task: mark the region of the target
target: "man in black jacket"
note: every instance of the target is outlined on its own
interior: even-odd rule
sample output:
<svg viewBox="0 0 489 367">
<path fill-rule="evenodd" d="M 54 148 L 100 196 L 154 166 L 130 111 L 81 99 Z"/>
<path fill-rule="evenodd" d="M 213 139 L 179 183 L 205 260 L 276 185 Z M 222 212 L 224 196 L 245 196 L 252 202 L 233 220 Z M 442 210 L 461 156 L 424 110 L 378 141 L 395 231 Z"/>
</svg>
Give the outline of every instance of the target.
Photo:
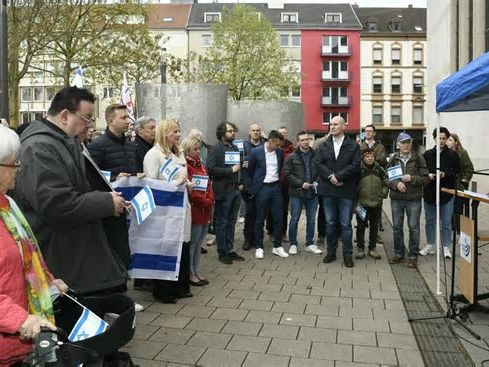
<svg viewBox="0 0 489 367">
<path fill-rule="evenodd" d="M 243 257 L 237 254 L 234 250 L 234 241 L 235 227 L 237 219 L 241 197 L 240 192 L 243 186 L 239 184 L 240 180 L 239 173 L 241 169 L 241 162 L 239 149 L 233 143 L 238 128 L 232 123 L 228 122 L 221 122 L 216 129 L 216 136 L 218 141 L 211 149 L 208 153 L 207 162 L 207 167 L 212 183 L 215 196 L 215 220 L 216 226 L 215 231 L 219 261 L 225 264 L 231 264 L 235 261 L 244 261 Z"/>
<path fill-rule="evenodd" d="M 135 126 L 136 132 L 136 136 L 134 142 L 136 146 L 136 156 L 137 172 L 143 172 L 143 164 L 144 158 L 147 152 L 153 147 L 155 138 L 156 128 L 156 122 L 153 118 L 146 116 L 142 116 L 136 120 Z"/>
<path fill-rule="evenodd" d="M 423 191 L 425 215 L 425 226 L 427 241 L 427 245 L 418 253 L 423 256 L 434 254 L 434 249 L 436 229 L 436 146 L 424 152 L 424 156 L 429 172 L 429 177 L 430 181 Z M 446 145 L 447 140 L 450 136 L 448 129 L 441 126 L 439 139 L 440 145 L 440 187 L 455 189 L 457 181 L 460 172 L 460 162 L 458 154 L 453 150 L 448 148 Z M 451 259 L 451 255 L 449 247 L 451 242 L 452 220 L 454 205 L 454 196 L 444 192 L 440 192 L 440 209 L 441 235 L 441 240 L 444 250 L 444 256 Z M 437 131 L 435 128 L 433 132 L 433 137 L 436 142 L 437 136 Z"/>
<path fill-rule="evenodd" d="M 327 254 L 324 259 L 323 263 L 329 263 L 336 260 L 337 238 L 338 225 L 341 229 L 343 246 L 343 259 L 346 267 L 353 267 L 352 252 L 352 228 L 351 224 L 353 204 L 357 194 L 358 177 L 360 172 L 360 147 L 355 141 L 344 134 L 345 120 L 339 116 L 335 116 L 330 123 L 330 137 L 318 146 L 314 162 L 318 170 L 318 193 L 323 203 L 326 218 L 327 236 Z"/>
</svg>

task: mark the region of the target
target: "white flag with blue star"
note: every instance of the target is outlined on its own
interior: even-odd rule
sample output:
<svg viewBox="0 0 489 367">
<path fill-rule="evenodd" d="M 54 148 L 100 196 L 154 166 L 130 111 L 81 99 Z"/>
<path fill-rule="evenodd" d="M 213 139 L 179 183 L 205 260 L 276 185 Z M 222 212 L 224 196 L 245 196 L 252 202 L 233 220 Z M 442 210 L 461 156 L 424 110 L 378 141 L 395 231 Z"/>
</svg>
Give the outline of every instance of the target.
<svg viewBox="0 0 489 367">
<path fill-rule="evenodd" d="M 238 146 L 238 148 L 240 152 L 244 152 L 244 143 L 243 139 L 237 139 L 233 141 L 233 143 L 237 148 Z"/>
<path fill-rule="evenodd" d="M 399 179 L 402 177 L 403 173 L 401 165 L 397 165 L 389 168 L 388 169 L 388 175 L 389 181 L 391 181 Z"/>
<path fill-rule="evenodd" d="M 94 313 L 85 307 L 83 307 L 83 311 L 81 315 L 68 337 L 69 341 L 75 342 L 87 339 L 93 337 L 102 333 L 107 329 L 108 323 L 103 320 Z"/>
<path fill-rule="evenodd" d="M 193 175 L 192 180 L 193 186 L 193 190 L 206 191 L 208 186 L 209 177 L 208 176 L 200 175 Z"/>
<path fill-rule="evenodd" d="M 178 173 L 179 167 L 178 163 L 172 158 L 171 158 L 166 161 L 166 163 L 161 167 L 160 172 L 161 176 L 162 175 L 165 180 L 170 181 L 174 178 L 174 176 Z"/>
<path fill-rule="evenodd" d="M 153 212 L 155 208 L 155 204 L 154 197 L 151 190 L 149 186 L 145 185 L 143 188 L 131 201 L 132 204 L 135 210 L 136 218 L 139 225 Z"/>
<path fill-rule="evenodd" d="M 225 154 L 225 165 L 233 165 L 240 164 L 240 152 L 234 151 L 226 151 Z"/>
</svg>

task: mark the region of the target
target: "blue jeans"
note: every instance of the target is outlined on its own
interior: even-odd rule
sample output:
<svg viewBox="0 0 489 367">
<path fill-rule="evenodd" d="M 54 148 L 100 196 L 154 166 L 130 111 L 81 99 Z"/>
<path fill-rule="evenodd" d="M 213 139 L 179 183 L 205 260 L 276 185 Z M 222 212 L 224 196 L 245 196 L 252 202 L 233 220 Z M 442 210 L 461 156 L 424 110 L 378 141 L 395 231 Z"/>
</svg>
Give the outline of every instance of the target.
<svg viewBox="0 0 489 367">
<path fill-rule="evenodd" d="M 270 212 L 272 221 L 274 242 L 274 247 L 280 247 L 282 244 L 282 239 L 283 235 L 282 231 L 283 211 L 283 201 L 280 182 L 274 185 L 266 185 L 264 184 L 256 195 L 256 225 L 255 229 L 256 239 L 256 248 L 263 248 L 264 234 L 264 224 L 269 212 Z"/>
<path fill-rule="evenodd" d="M 317 196 L 305 197 L 297 197 L 291 196 L 290 199 L 291 213 L 291 217 L 289 227 L 289 240 L 291 245 L 297 245 L 297 232 L 298 224 L 300 219 L 302 208 L 305 207 L 306 215 L 306 246 L 314 245 L 315 219 L 316 213 L 318 205 L 318 200 Z"/>
<path fill-rule="evenodd" d="M 199 272 L 199 267 L 201 252 L 201 246 L 206 237 L 209 224 L 192 224 L 191 229 L 191 237 L 189 246 L 190 256 L 190 273 L 195 274 Z"/>
<path fill-rule="evenodd" d="M 343 246 L 343 258 L 351 257 L 352 253 L 352 228 L 351 224 L 353 209 L 353 200 L 349 199 L 323 196 L 321 198 L 323 204 L 326 222 L 327 252 L 328 256 L 334 256 L 336 255 L 338 231 L 338 225 L 341 229 L 341 231 Z"/>
<path fill-rule="evenodd" d="M 451 243 L 452 227 L 452 218 L 454 207 L 454 196 L 446 203 L 440 206 L 441 243 L 444 247 L 448 247 Z M 428 245 L 435 245 L 436 225 L 436 204 L 431 204 L 424 201 L 425 219 L 425 226 L 427 241 Z"/>
<path fill-rule="evenodd" d="M 224 256 L 233 251 L 234 247 L 234 241 L 235 229 L 241 198 L 239 190 L 233 189 L 226 193 L 221 199 L 216 201 L 215 206 L 215 220 L 216 226 L 215 230 L 217 249 L 219 255 Z"/>
<path fill-rule="evenodd" d="M 419 250 L 420 234 L 421 199 L 412 201 L 402 200 L 395 200 L 391 199 L 391 204 L 393 224 L 395 254 L 398 256 L 404 256 L 405 252 L 404 233 L 403 227 L 404 225 L 404 217 L 407 213 L 407 218 L 409 230 L 409 258 L 417 258 Z"/>
</svg>

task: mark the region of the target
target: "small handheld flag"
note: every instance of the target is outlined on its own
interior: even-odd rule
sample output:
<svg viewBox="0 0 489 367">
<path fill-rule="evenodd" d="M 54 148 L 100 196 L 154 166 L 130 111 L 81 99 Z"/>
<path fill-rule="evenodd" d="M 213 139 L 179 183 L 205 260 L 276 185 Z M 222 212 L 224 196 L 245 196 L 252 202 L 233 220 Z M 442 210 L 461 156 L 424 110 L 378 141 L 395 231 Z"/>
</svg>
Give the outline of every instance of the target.
<svg viewBox="0 0 489 367">
<path fill-rule="evenodd" d="M 232 151 L 228 151 L 226 152 L 225 153 L 225 164 L 228 165 L 232 165 L 239 164 L 240 162 L 240 152 Z"/>
<path fill-rule="evenodd" d="M 208 176 L 200 175 L 195 175 L 192 177 L 193 189 L 194 190 L 205 191 L 207 190 L 209 177 Z"/>
<path fill-rule="evenodd" d="M 165 180 L 170 181 L 174 178 L 174 176 L 178 173 L 179 167 L 176 161 L 174 161 L 172 157 L 166 161 L 166 163 L 161 167 L 160 172 L 160 173 L 164 178 Z"/>
<path fill-rule="evenodd" d="M 364 221 L 366 218 L 367 212 L 365 208 L 363 208 L 363 206 L 359 204 L 357 204 L 357 206 L 356 210 L 359 217 Z"/>
<path fill-rule="evenodd" d="M 64 295 L 82 307 L 83 310 L 81 315 L 76 323 L 73 328 L 68 337 L 69 341 L 74 342 L 84 340 L 93 337 L 102 333 L 107 329 L 108 323 L 103 320 L 94 313 L 85 307 L 69 295 Z"/>
<path fill-rule="evenodd" d="M 104 177 L 105 177 L 108 182 L 110 182 L 111 177 L 111 173 L 110 171 L 100 170 L 100 171 Z"/>
<path fill-rule="evenodd" d="M 140 224 L 152 213 L 156 206 L 155 204 L 154 197 L 151 190 L 149 186 L 146 185 L 131 201 L 132 205 L 134 206 L 136 215 L 137 223 Z"/>
<path fill-rule="evenodd" d="M 401 165 L 398 165 L 388 168 L 388 177 L 389 181 L 391 181 L 396 180 L 401 178 L 403 174 Z"/>
<path fill-rule="evenodd" d="M 241 139 L 237 139 L 233 141 L 233 144 L 238 148 L 240 152 L 244 152 L 244 141 Z"/>
</svg>

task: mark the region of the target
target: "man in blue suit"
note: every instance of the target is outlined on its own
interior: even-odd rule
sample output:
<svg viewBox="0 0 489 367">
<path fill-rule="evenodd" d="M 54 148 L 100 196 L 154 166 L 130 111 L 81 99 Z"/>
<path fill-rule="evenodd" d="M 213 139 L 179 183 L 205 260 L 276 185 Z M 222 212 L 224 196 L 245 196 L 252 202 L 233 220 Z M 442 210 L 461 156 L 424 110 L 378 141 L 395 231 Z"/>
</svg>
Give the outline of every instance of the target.
<svg viewBox="0 0 489 367">
<path fill-rule="evenodd" d="M 274 246 L 272 253 L 281 257 L 288 257 L 288 253 L 282 248 L 282 221 L 283 201 L 280 182 L 280 176 L 284 162 L 284 153 L 280 148 L 284 141 L 284 136 L 275 130 L 272 130 L 268 136 L 268 141 L 261 147 L 256 148 L 251 151 L 248 167 L 249 174 L 251 179 L 250 192 L 255 196 L 256 202 L 256 251 L 255 258 L 262 259 L 264 255 L 263 249 L 264 231 L 264 224 L 269 212 L 271 212 L 273 227 Z"/>
</svg>

